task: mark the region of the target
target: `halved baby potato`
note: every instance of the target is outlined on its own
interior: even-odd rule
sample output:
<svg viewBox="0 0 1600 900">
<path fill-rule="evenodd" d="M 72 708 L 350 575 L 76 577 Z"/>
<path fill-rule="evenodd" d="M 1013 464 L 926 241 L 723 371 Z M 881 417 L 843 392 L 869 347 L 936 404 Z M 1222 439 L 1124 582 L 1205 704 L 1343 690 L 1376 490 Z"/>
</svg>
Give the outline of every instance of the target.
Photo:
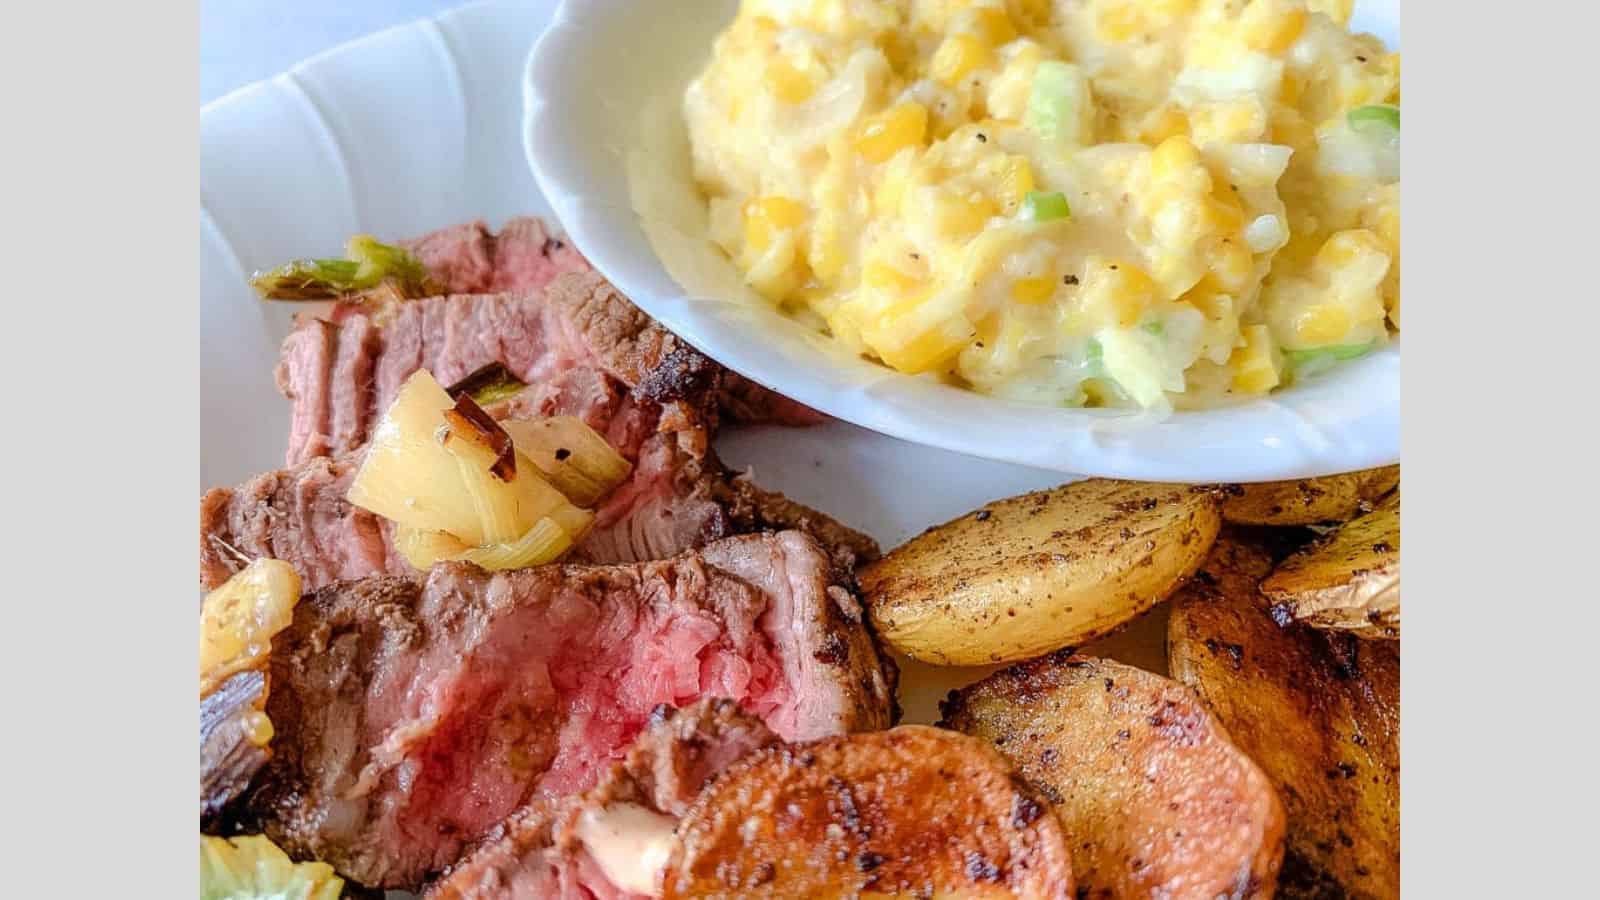
<svg viewBox="0 0 1600 900">
<path fill-rule="evenodd" d="M 1284 481 L 1231 485 L 1225 489 L 1222 510 L 1223 518 L 1228 522 L 1247 525 L 1296 526 L 1348 520 L 1399 485 L 1400 467 L 1395 465 L 1324 477 Z"/>
<path fill-rule="evenodd" d="M 1174 597 L 1168 637 L 1169 665 L 1173 676 L 1195 688 L 1234 740 L 1272 778 L 1288 813 L 1287 851 L 1280 883 L 1285 894 L 1294 883 L 1336 885 L 1335 896 L 1393 897 L 1399 894 L 1399 655 L 1397 642 L 1358 640 L 1348 635 L 1275 624 L 1256 588 L 1273 563 L 1267 550 L 1225 533 L 1202 571 Z"/>
<path fill-rule="evenodd" d="M 1072 898 L 1071 864 L 1061 826 L 990 745 L 954 732 L 910 725 L 889 730 L 765 748 L 736 761 L 703 790 L 677 827 L 678 840 L 662 881 L 664 898 L 960 897 L 1005 898 Z"/>
<path fill-rule="evenodd" d="M 1073 873 L 1079 897 L 1271 897 L 1283 853 L 1286 814 L 1267 775 L 1236 746 L 1190 687 L 1121 662 L 1061 652 L 1002 670 L 952 695 L 943 708 L 944 725 L 993 743 L 1049 801 L 1071 839 Z"/>
<path fill-rule="evenodd" d="M 1067 646 L 1079 645 L 1110 632 L 1163 600 L 1200 566 L 1221 525 L 1215 496 L 1187 486 L 1094 479 L 1002 500 L 927 531 L 857 573 L 869 611 L 879 635 L 902 654 L 933 664 L 965 666 L 1017 661 Z"/>
<path fill-rule="evenodd" d="M 1369 513 L 1351 520 L 1317 542 L 1284 560 L 1261 584 L 1261 592 L 1272 602 L 1274 614 L 1324 629 L 1343 630 L 1364 638 L 1400 639 L 1400 491 L 1394 491 Z"/>
</svg>

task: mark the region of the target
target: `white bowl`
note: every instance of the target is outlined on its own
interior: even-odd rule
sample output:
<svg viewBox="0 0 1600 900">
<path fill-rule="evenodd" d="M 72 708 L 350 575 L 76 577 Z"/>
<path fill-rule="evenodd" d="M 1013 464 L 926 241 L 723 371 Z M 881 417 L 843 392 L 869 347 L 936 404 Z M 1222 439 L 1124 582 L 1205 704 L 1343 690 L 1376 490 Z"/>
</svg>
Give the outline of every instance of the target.
<svg viewBox="0 0 1600 900">
<path fill-rule="evenodd" d="M 1397 344 L 1266 399 L 1205 411 L 1176 413 L 1162 420 L 1127 411 L 1042 408 L 1013 404 L 903 374 L 857 357 L 756 300 L 726 258 L 707 238 L 705 205 L 691 177 L 687 136 L 679 105 L 685 87 L 707 60 L 712 39 L 736 12 L 734 0 L 567 0 L 528 58 L 524 83 L 526 155 L 540 186 L 570 236 L 598 269 L 641 307 L 702 350 L 737 372 L 834 416 L 899 438 L 976 456 L 1085 475 L 1176 481 L 1254 481 L 1316 476 L 1393 463 L 1399 460 L 1400 357 Z M 1355 24 L 1398 47 L 1398 3 L 1360 3 Z"/>
</svg>

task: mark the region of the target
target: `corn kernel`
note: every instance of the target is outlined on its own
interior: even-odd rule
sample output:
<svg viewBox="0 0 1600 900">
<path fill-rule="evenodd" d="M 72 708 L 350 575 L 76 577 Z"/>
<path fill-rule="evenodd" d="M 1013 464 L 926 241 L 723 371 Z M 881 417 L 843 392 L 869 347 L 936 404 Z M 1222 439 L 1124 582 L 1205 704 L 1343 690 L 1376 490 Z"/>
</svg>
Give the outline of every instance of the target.
<svg viewBox="0 0 1600 900">
<path fill-rule="evenodd" d="M 928 123 L 928 113 L 925 107 L 916 102 L 906 102 L 871 117 L 862 124 L 855 141 L 856 150 L 870 162 L 878 163 L 886 161 L 904 148 L 921 145 L 925 137 Z"/>
<path fill-rule="evenodd" d="M 1039 304 L 1048 300 L 1053 296 L 1057 281 L 1051 277 L 1018 278 L 1011 287 L 1011 297 L 1015 302 L 1027 305 Z"/>
<path fill-rule="evenodd" d="M 1303 32 L 1307 18 L 1305 10 L 1297 8 L 1283 8 L 1271 0 L 1253 0 L 1240 16 L 1240 27 L 1245 41 L 1251 49 L 1276 54 L 1286 51 Z"/>
<path fill-rule="evenodd" d="M 896 296 L 919 296 L 924 289 L 921 281 L 897 268 L 881 261 L 874 261 L 867 264 L 863 272 L 863 280 L 868 286 Z"/>
<path fill-rule="evenodd" d="M 1196 0 L 1145 0 L 1145 6 L 1168 17 L 1174 17 L 1192 13 L 1196 5 Z"/>
<path fill-rule="evenodd" d="M 1305 346 L 1317 346 L 1340 343 L 1350 331 L 1351 317 L 1343 306 L 1335 302 L 1328 302 L 1311 307 L 1296 317 L 1294 325 L 1296 342 Z"/>
<path fill-rule="evenodd" d="M 899 371 L 910 374 L 918 374 L 935 369 L 953 357 L 968 345 L 976 332 L 964 318 L 958 317 L 925 331 L 907 341 L 874 344 L 873 348 L 886 364 Z"/>
<path fill-rule="evenodd" d="M 1197 148 L 1187 136 L 1176 135 L 1161 142 L 1151 153 L 1150 162 L 1151 173 L 1154 177 L 1163 179 L 1176 177 L 1199 165 L 1200 159 Z"/>
<path fill-rule="evenodd" d="M 1084 307 L 1096 325 L 1129 328 L 1137 324 L 1147 308 L 1156 298 L 1157 286 L 1154 280 L 1139 267 L 1125 261 L 1107 263 L 1089 274 L 1083 300 Z"/>
<path fill-rule="evenodd" d="M 815 92 L 815 85 L 811 78 L 780 57 L 769 63 L 765 73 L 765 82 L 768 90 L 783 103 L 798 104 L 808 99 Z"/>
<path fill-rule="evenodd" d="M 1228 312 L 1231 305 L 1231 299 L 1227 293 L 1220 288 L 1215 279 L 1208 275 L 1182 296 L 1182 301 L 1191 304 L 1209 319 L 1219 319 Z"/>
<path fill-rule="evenodd" d="M 1008 209 L 1019 209 L 1027 194 L 1035 189 L 1036 185 L 1032 166 L 1027 158 L 1020 156 L 1009 156 L 1002 166 L 999 193 Z"/>
<path fill-rule="evenodd" d="M 1231 236 L 1237 235 L 1245 225 L 1245 214 L 1237 199 L 1232 196 L 1230 191 L 1209 197 L 1202 205 L 1201 221 L 1203 226 L 1214 232 L 1218 232 Z"/>
<path fill-rule="evenodd" d="M 1202 143 L 1254 143 L 1265 137 L 1268 125 L 1266 109 L 1259 100 L 1245 99 L 1207 103 L 1193 110 L 1190 115 L 1193 139 Z"/>
<path fill-rule="evenodd" d="M 1188 119 L 1182 110 L 1170 105 L 1162 107 L 1147 119 L 1139 134 L 1140 140 L 1151 145 L 1159 144 L 1170 138 L 1185 134 L 1189 127 Z"/>
<path fill-rule="evenodd" d="M 1252 325 L 1241 328 L 1245 346 L 1235 348 L 1229 360 L 1229 365 L 1233 371 L 1232 387 L 1234 391 L 1253 394 L 1266 394 L 1281 382 L 1281 363 L 1272 343 L 1268 327 L 1264 325 Z"/>
<path fill-rule="evenodd" d="M 1315 128 L 1301 114 L 1298 110 L 1280 105 L 1274 112 L 1270 133 L 1271 142 L 1299 149 L 1303 149 L 1314 145 L 1316 141 Z"/>
<path fill-rule="evenodd" d="M 1335 233 L 1327 241 L 1319 251 L 1316 258 L 1316 264 L 1324 269 L 1337 270 L 1352 266 L 1375 254 L 1387 256 L 1385 249 L 1377 236 L 1367 229 L 1352 229 Z"/>
<path fill-rule="evenodd" d="M 1211 272 L 1217 282 L 1223 289 L 1236 294 L 1246 289 L 1254 268 L 1254 260 L 1241 236 L 1234 235 L 1219 244 L 1213 253 L 1211 261 Z"/>
<path fill-rule="evenodd" d="M 765 251 L 773 243 L 777 232 L 799 226 L 805 219 L 806 209 L 798 203 L 783 196 L 773 196 L 749 202 L 745 205 L 745 243 L 747 248 L 758 254 Z"/>
<path fill-rule="evenodd" d="M 1004 9 L 989 7 L 979 7 L 964 11 L 955 21 L 952 31 L 972 35 L 979 39 L 988 47 L 997 47 L 1017 38 L 1017 31 Z"/>
<path fill-rule="evenodd" d="M 987 45 L 974 36 L 966 34 L 955 34 L 945 39 L 935 53 L 930 63 L 930 71 L 934 78 L 947 86 L 956 86 L 969 72 L 992 65 L 994 55 Z"/>
<path fill-rule="evenodd" d="M 941 234 L 947 236 L 964 236 L 980 230 L 997 212 L 993 203 L 977 192 L 964 195 L 940 190 L 932 207 L 934 228 Z"/>
<path fill-rule="evenodd" d="M 1020 18 L 1029 23 L 1041 25 L 1049 21 L 1051 13 L 1052 0 L 1013 0 L 1012 4 L 1018 11 Z"/>
<path fill-rule="evenodd" d="M 1145 33 L 1146 24 L 1136 3 L 1125 3 L 1101 9 L 1096 17 L 1095 25 L 1097 36 L 1106 41 L 1117 43 L 1126 42 Z"/>
</svg>

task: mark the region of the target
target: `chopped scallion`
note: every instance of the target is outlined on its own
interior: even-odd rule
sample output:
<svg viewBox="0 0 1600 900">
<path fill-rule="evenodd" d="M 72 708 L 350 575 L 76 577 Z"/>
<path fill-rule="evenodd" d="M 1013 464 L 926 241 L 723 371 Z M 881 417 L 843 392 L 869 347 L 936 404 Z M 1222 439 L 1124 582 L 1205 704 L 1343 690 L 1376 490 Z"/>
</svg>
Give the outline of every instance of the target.
<svg viewBox="0 0 1600 900">
<path fill-rule="evenodd" d="M 1347 116 L 1347 121 L 1352 129 L 1361 132 L 1377 129 L 1393 132 L 1400 131 L 1400 111 L 1398 107 L 1389 105 L 1366 105 L 1350 111 Z"/>
<path fill-rule="evenodd" d="M 1067 219 L 1071 214 L 1068 202 L 1064 194 L 1060 192 L 1051 192 L 1029 191 L 1025 196 L 1023 207 L 1023 216 L 1027 221 L 1046 222 Z"/>
</svg>

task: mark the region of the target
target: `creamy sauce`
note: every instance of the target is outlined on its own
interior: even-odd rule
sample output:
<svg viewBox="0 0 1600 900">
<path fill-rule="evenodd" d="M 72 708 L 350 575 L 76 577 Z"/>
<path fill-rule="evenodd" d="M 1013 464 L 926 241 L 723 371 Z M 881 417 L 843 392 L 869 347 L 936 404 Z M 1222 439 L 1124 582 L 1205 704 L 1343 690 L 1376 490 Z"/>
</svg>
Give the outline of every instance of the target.
<svg viewBox="0 0 1600 900">
<path fill-rule="evenodd" d="M 577 824 L 577 836 L 611 882 L 621 889 L 649 896 L 661 896 L 659 880 L 671 854 L 675 822 L 673 818 L 632 803 L 617 803 L 598 810 L 585 810 Z"/>
</svg>

